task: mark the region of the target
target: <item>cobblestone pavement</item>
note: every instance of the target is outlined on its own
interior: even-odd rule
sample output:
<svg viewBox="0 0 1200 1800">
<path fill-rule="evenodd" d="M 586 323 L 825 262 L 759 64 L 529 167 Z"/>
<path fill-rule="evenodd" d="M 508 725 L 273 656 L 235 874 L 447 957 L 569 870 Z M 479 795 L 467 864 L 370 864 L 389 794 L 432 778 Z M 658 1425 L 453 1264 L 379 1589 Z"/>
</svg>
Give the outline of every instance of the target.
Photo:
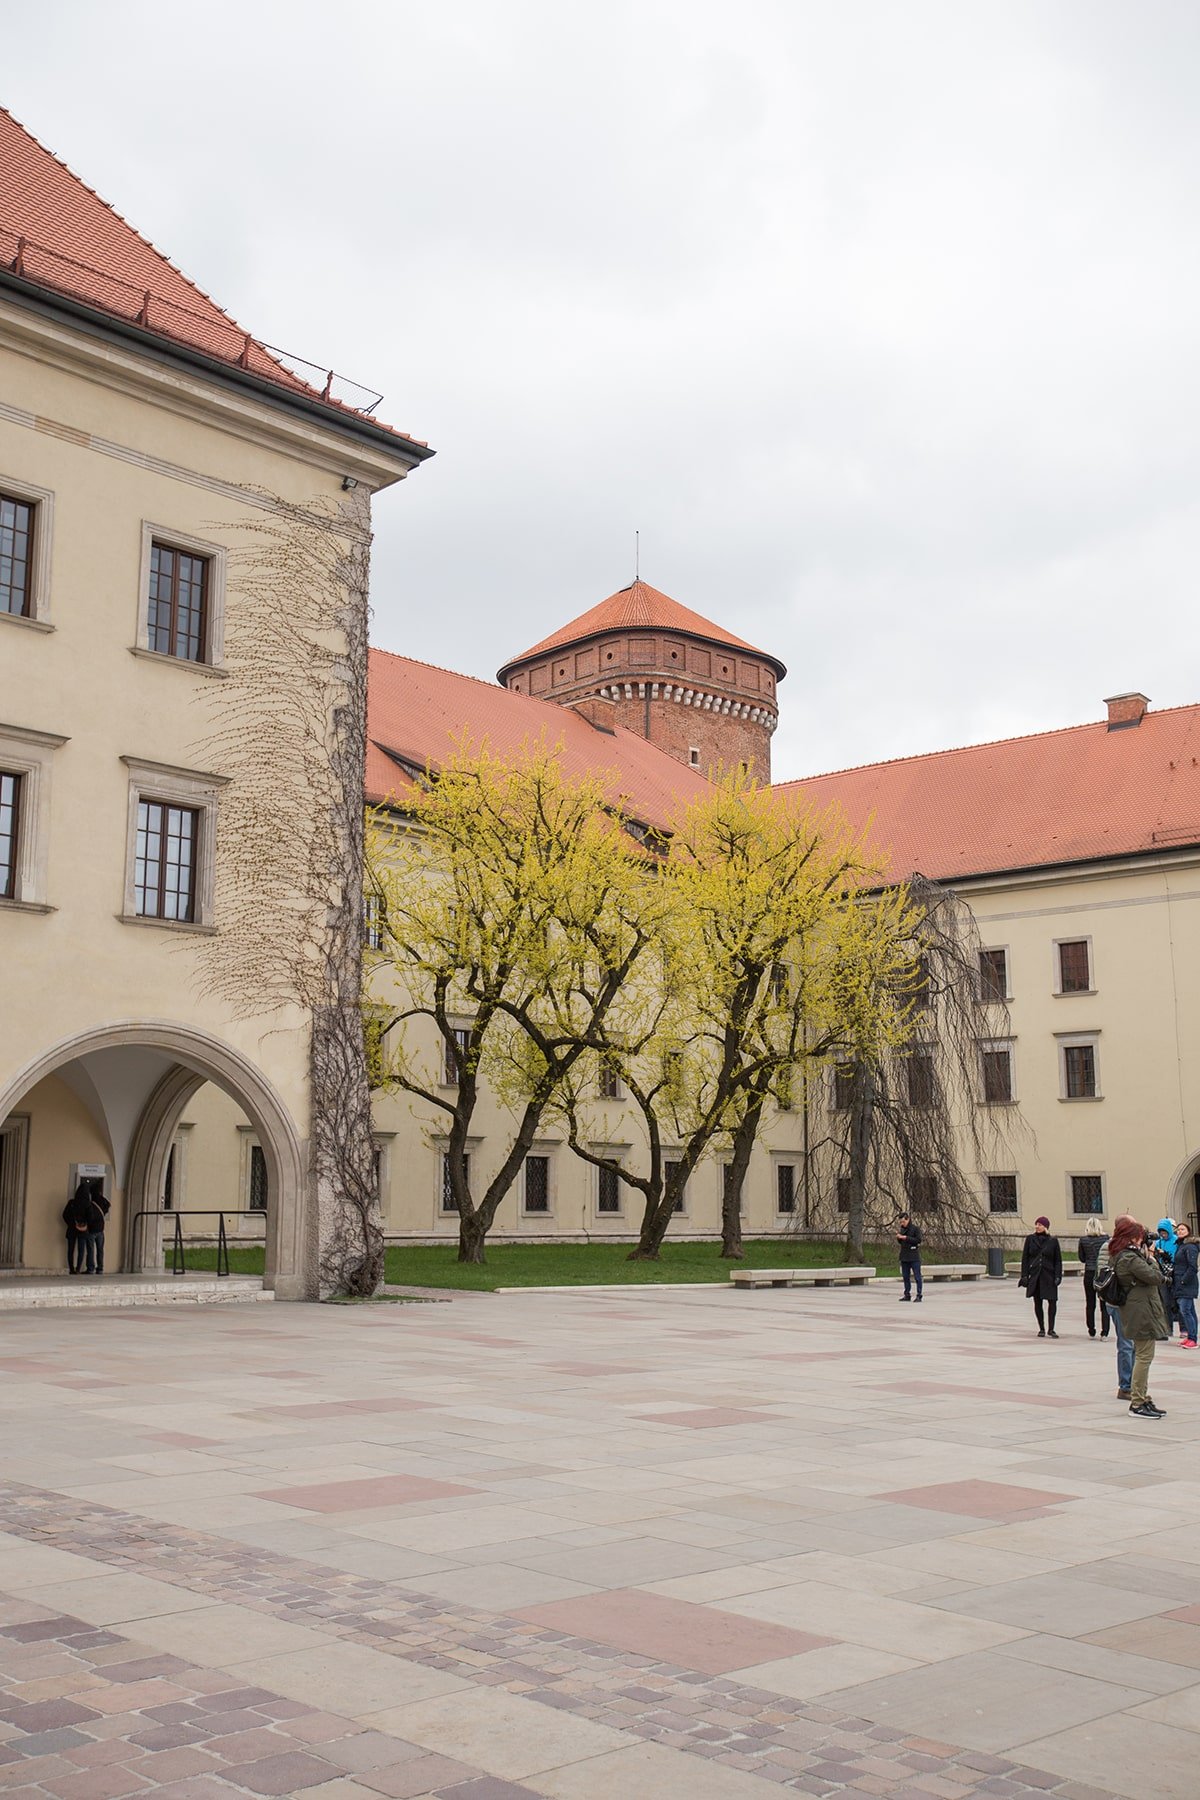
<svg viewBox="0 0 1200 1800">
<path fill-rule="evenodd" d="M 1112 1348 L 1075 1331 L 1055 1345 L 1030 1339 L 1024 1306 L 1008 1288 L 938 1290 L 896 1323 L 893 1291 L 466 1296 L 439 1307 L 402 1307 L 10 1316 L 0 1339 L 0 1792 L 105 1800 L 146 1792 L 199 1800 L 249 1794 L 595 1800 L 615 1794 L 755 1799 L 769 1790 L 927 1800 L 1054 1793 L 1061 1800 L 1193 1800 L 1200 1757 L 1200 1572 L 1194 1370 L 1185 1351 L 1162 1348 L 1156 1390 L 1169 1415 L 1152 1430 L 1113 1400 Z"/>
</svg>

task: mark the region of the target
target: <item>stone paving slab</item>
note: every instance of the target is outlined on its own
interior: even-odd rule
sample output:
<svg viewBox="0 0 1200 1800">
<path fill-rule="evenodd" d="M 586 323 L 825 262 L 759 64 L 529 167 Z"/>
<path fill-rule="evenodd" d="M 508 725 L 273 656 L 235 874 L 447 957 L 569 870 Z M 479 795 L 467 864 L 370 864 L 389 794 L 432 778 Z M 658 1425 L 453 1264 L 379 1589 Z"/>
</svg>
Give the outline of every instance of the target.
<svg viewBox="0 0 1200 1800">
<path fill-rule="evenodd" d="M 754 1796 L 774 1788 L 825 1796 L 1191 1796 L 1200 1759 L 1200 1555 L 1188 1554 L 1200 1514 L 1194 1374 L 1185 1355 L 1163 1346 L 1153 1386 L 1169 1417 L 1150 1428 L 1113 1402 L 1112 1351 L 1065 1318 L 1059 1343 L 1038 1343 L 1011 1292 L 945 1287 L 899 1327 L 880 1291 L 739 1295 L 709 1288 L 613 1294 L 457 1296 L 436 1307 L 306 1308 L 88 1316 L 85 1382 L 78 1377 L 82 1317 L 6 1316 L 0 1375 L 0 1791 L 92 1800 L 151 1792 L 188 1800 L 271 1793 L 517 1800 L 538 1795 Z M 1153 1743 L 1154 1787 L 1147 1790 L 1130 1745 Z"/>
</svg>

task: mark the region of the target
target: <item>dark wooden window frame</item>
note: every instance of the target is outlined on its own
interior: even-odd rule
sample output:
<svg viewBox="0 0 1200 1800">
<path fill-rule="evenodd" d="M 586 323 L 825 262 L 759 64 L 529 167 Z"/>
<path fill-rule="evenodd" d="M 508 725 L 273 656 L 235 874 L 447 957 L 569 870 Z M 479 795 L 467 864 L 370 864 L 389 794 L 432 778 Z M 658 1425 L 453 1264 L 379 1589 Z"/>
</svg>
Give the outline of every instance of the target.
<svg viewBox="0 0 1200 1800">
<path fill-rule="evenodd" d="M 979 950 L 979 991 L 981 1004 L 1004 1004 L 1008 999 L 1008 953 L 1005 947 Z"/>
<path fill-rule="evenodd" d="M 1091 944 L 1088 939 L 1058 941 L 1057 948 L 1059 979 L 1059 992 L 1064 995 L 1088 993 L 1093 991 Z M 1083 967 L 1081 972 L 1078 967 L 1078 957 L 1075 953 L 1081 954 Z"/>
<path fill-rule="evenodd" d="M 982 1095 L 984 1104 L 993 1105 L 1012 1104 L 1014 1095 L 1012 1049 L 1006 1045 L 989 1045 L 981 1049 Z"/>
<path fill-rule="evenodd" d="M 197 887 L 201 847 L 201 809 L 144 795 L 138 795 L 138 808 L 134 896 L 135 916 L 174 923 L 194 923 L 196 918 Z M 190 848 L 186 890 L 168 889 L 167 875 L 170 864 L 164 847 L 171 834 L 168 827 L 171 814 L 190 819 Z M 149 815 L 152 809 L 160 815 L 157 874 L 152 888 L 146 880 L 137 880 L 137 864 L 146 872 L 150 859 L 141 852 L 148 841 Z M 184 911 L 168 912 L 166 906 L 169 891 L 177 897 L 182 890 L 186 895 L 186 907 Z M 146 904 L 147 895 L 153 895 L 153 907 Z"/>
<path fill-rule="evenodd" d="M 0 864 L 0 898 L 12 899 L 17 897 L 21 846 L 23 773 L 16 770 L 0 769 L 0 799 L 3 794 L 3 785 L 12 783 L 7 802 L 10 811 L 9 828 L 3 839 L 7 846 L 5 863 Z"/>
<path fill-rule="evenodd" d="M 209 661 L 210 594 L 212 575 L 212 556 L 174 545 L 165 539 L 153 538 L 150 550 L 150 589 L 147 599 L 147 646 L 151 651 L 181 660 L 202 663 Z M 180 648 L 183 571 L 184 562 L 199 568 L 199 601 L 185 610 L 187 615 L 195 615 L 184 626 L 186 644 L 195 643 L 195 649 Z M 165 602 L 157 589 L 164 576 L 160 565 L 162 558 L 171 558 L 170 567 L 166 572 L 165 623 L 158 615 Z"/>
<path fill-rule="evenodd" d="M 269 1193 L 268 1176 L 265 1152 L 259 1144 L 252 1144 L 249 1149 L 248 1185 L 247 1204 L 250 1211 L 267 1211 Z"/>
<path fill-rule="evenodd" d="M 1015 1174 L 989 1174 L 987 1178 L 989 1211 L 994 1214 L 1016 1215 L 1019 1210 L 1019 1200 L 1017 1188 L 1017 1178 Z M 1012 1184 L 1005 1188 L 1003 1200 L 998 1202 L 998 1184 Z"/>
<path fill-rule="evenodd" d="M 606 1217 L 619 1216 L 622 1211 L 622 1184 L 621 1179 L 614 1169 L 598 1166 L 597 1171 L 597 1213 Z"/>
<path fill-rule="evenodd" d="M 0 489 L 0 508 L 9 507 L 25 512 L 26 518 L 23 528 L 15 518 L 11 527 L 0 520 L 0 530 L 13 530 L 14 536 L 21 531 L 24 536 L 24 578 L 20 586 L 10 579 L 0 591 L 0 610 L 9 616 L 32 618 L 34 583 L 34 562 L 36 550 L 36 534 L 38 529 L 37 502 Z M 13 604 L 13 599 L 19 599 L 20 604 Z"/>
<path fill-rule="evenodd" d="M 1098 1092 L 1096 1046 L 1090 1043 L 1063 1045 L 1065 1097 L 1069 1100 L 1097 1098 Z"/>
<path fill-rule="evenodd" d="M 550 1194 L 550 1157 L 543 1153 L 534 1153 L 526 1156 L 524 1164 L 523 1187 L 523 1209 L 527 1215 L 542 1217 L 551 1215 Z"/>
<path fill-rule="evenodd" d="M 1103 1176 L 1096 1174 L 1073 1174 L 1070 1178 L 1071 1185 L 1072 1215 L 1085 1217 L 1102 1215 L 1105 1205 Z M 1095 1184 L 1088 1198 L 1081 1203 L 1081 1184 Z"/>
<path fill-rule="evenodd" d="M 789 1216 L 794 1214 L 796 1209 L 796 1167 L 792 1162 L 776 1164 L 776 1211 L 778 1216 Z"/>
</svg>

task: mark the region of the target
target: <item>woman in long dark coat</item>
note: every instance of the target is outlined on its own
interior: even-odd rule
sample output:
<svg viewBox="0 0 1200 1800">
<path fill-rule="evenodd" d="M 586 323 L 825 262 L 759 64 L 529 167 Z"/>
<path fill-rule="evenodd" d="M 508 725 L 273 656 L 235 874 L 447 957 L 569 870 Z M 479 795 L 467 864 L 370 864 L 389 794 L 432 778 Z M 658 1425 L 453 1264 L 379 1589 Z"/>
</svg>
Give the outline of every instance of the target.
<svg viewBox="0 0 1200 1800">
<path fill-rule="evenodd" d="M 1035 1231 L 1026 1237 L 1023 1249 L 1019 1284 L 1033 1301 L 1039 1337 L 1058 1338 L 1055 1328 L 1058 1288 L 1062 1279 L 1062 1257 L 1059 1242 L 1049 1231 L 1049 1219 L 1043 1215 L 1035 1221 Z M 1048 1308 L 1049 1332 L 1043 1310 L 1045 1304 Z"/>
</svg>

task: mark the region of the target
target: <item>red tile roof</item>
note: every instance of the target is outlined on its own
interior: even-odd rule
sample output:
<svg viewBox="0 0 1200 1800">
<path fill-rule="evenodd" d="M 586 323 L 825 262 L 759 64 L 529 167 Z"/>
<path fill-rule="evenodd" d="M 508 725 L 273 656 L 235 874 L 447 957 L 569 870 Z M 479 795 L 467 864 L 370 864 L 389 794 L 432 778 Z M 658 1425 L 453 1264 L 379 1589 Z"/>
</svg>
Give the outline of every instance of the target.
<svg viewBox="0 0 1200 1800">
<path fill-rule="evenodd" d="M 639 579 L 602 601 L 506 664 L 497 674 L 501 682 L 514 667 L 546 651 L 614 630 L 633 629 L 675 630 L 714 643 L 747 651 L 770 662 L 781 680 L 787 671 L 781 662 L 688 608 Z"/>
<path fill-rule="evenodd" d="M 64 164 L 33 137 L 6 109 L 0 109 L 0 261 L 26 280 L 81 300 L 90 306 L 194 349 L 361 421 L 366 414 L 329 396 L 294 372 L 248 333 Z M 407 436 L 371 418 L 370 424 L 401 438 Z"/>
<path fill-rule="evenodd" d="M 916 871 L 938 880 L 1158 852 L 1200 844 L 1200 704 L 1144 714 L 1140 724 L 1112 730 L 1099 723 L 849 769 L 777 785 L 776 792 L 799 795 L 821 806 L 837 800 L 860 829 L 872 819 L 871 839 L 890 852 L 889 873 L 899 879 Z"/>
<path fill-rule="evenodd" d="M 496 754 L 511 753 L 544 733 L 551 744 L 562 742 L 565 767 L 572 775 L 612 771 L 611 792 L 638 821 L 657 827 L 665 826 L 677 806 L 707 788 L 706 778 L 621 726 L 609 736 L 573 710 L 374 648 L 369 661 L 367 799 L 376 805 L 391 796 L 402 797 L 413 780 L 387 752 L 418 768 L 440 765 L 466 729 L 478 749 L 485 740 Z"/>
</svg>

